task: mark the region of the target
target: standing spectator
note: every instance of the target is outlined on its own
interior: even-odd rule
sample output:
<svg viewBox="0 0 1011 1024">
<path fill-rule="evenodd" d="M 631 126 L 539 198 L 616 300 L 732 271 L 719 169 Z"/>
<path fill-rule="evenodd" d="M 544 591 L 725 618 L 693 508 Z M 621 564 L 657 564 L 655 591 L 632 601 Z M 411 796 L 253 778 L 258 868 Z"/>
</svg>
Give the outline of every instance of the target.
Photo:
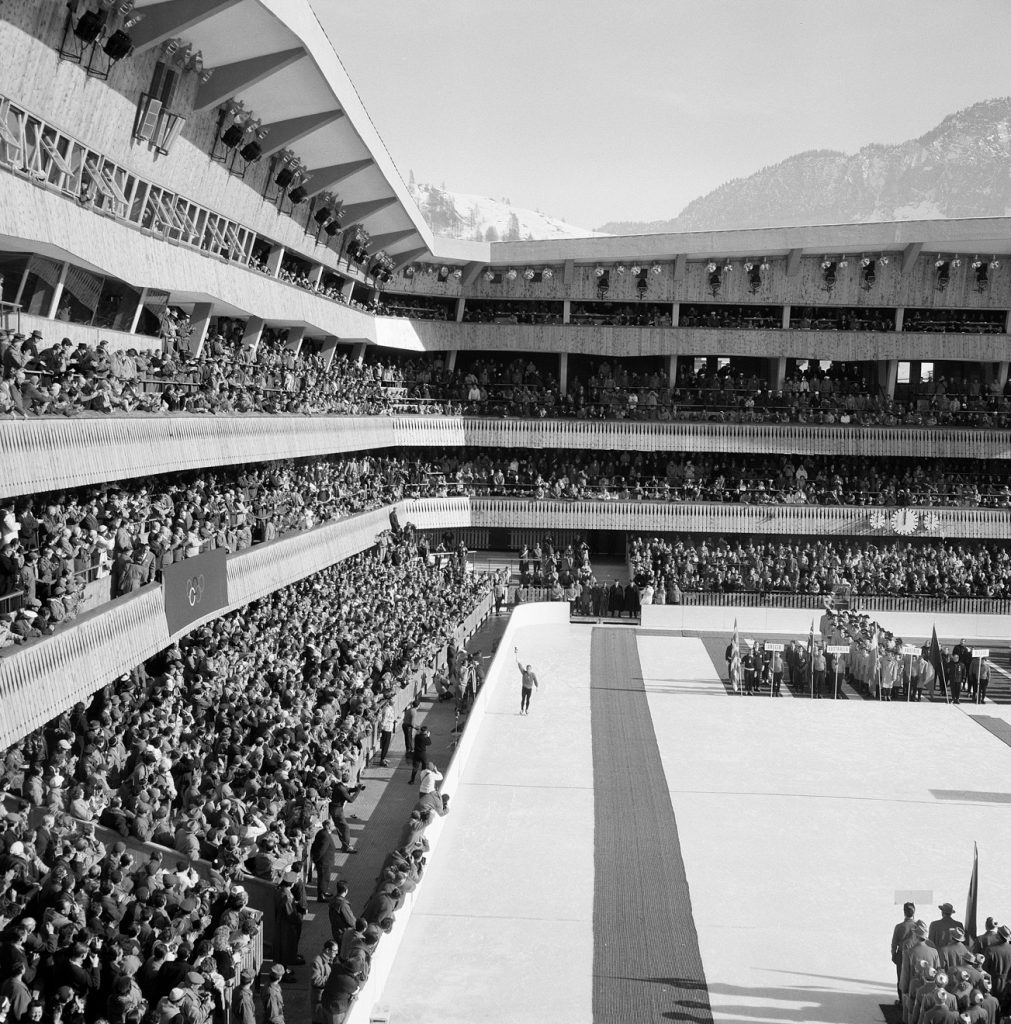
<svg viewBox="0 0 1011 1024">
<path fill-rule="evenodd" d="M 276 963 L 271 967 L 270 980 L 262 992 L 263 1024 L 285 1024 L 283 995 L 280 984 L 286 973 L 285 968 L 280 964 Z"/>
<path fill-rule="evenodd" d="M 338 944 L 333 939 L 325 940 L 320 953 L 313 959 L 310 986 L 310 1001 L 311 1019 L 314 1024 L 322 1024 L 323 1018 L 322 998 L 328 980 L 337 956 Z"/>
<path fill-rule="evenodd" d="M 903 948 L 908 939 L 914 935 L 914 926 L 915 904 L 907 901 L 903 906 L 903 920 L 894 927 L 891 943 L 891 959 L 896 968 L 898 997 L 900 1002 L 902 994 L 901 988 L 902 956 Z"/>
<path fill-rule="evenodd" d="M 383 705 L 380 714 L 380 766 L 388 767 L 387 757 L 392 737 L 396 724 L 396 715 L 392 700 L 386 700 Z"/>
<path fill-rule="evenodd" d="M 342 773 L 341 780 L 332 786 L 329 808 L 329 816 L 334 825 L 340 839 L 342 851 L 349 854 L 358 853 L 350 846 L 350 830 L 345 817 L 345 808 L 347 804 L 353 802 L 364 789 L 364 785 L 349 786 L 351 775 L 350 771 L 346 769 Z"/>
<path fill-rule="evenodd" d="M 422 725 L 414 739 L 412 767 L 412 773 L 408 783 L 413 784 L 419 770 L 424 769 L 427 763 L 427 755 L 432 742 L 431 734 L 428 725 Z"/>
<path fill-rule="evenodd" d="M 416 697 L 404 711 L 401 728 L 404 736 L 406 756 L 412 757 L 413 753 L 413 748 L 416 713 L 420 702 Z"/>
<path fill-rule="evenodd" d="M 253 992 L 253 985 L 254 977 L 251 971 L 245 970 L 240 973 L 239 984 L 232 996 L 231 1011 L 231 1018 L 232 1024 L 257 1024 Z"/>
</svg>

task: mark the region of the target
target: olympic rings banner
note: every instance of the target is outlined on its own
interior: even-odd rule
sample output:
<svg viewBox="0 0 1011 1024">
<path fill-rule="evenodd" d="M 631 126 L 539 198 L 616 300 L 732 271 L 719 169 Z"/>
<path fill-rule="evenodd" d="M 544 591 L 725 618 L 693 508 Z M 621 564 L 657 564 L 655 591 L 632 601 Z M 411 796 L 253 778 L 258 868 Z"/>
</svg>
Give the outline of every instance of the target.
<svg viewBox="0 0 1011 1024">
<path fill-rule="evenodd" d="M 227 567 L 226 562 L 227 552 L 222 547 L 171 565 L 163 570 L 163 596 L 169 634 L 173 635 L 192 622 L 228 605 Z"/>
</svg>

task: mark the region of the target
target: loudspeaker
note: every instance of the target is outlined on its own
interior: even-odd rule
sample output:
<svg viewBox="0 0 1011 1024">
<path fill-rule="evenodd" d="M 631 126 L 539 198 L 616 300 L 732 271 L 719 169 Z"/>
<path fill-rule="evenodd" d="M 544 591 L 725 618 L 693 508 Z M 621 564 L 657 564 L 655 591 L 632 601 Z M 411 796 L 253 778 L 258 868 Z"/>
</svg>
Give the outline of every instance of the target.
<svg viewBox="0 0 1011 1024">
<path fill-rule="evenodd" d="M 308 196 L 307 190 L 302 186 L 298 186 L 287 194 L 293 203 L 298 204 L 305 200 Z"/>
<path fill-rule="evenodd" d="M 294 177 L 294 173 L 290 168 L 284 167 L 278 174 L 275 179 L 275 184 L 284 189 L 290 184 Z"/>
<path fill-rule="evenodd" d="M 260 159 L 262 153 L 262 149 L 258 142 L 254 140 L 246 144 L 240 151 L 240 156 L 248 163 L 254 162 Z"/>
</svg>

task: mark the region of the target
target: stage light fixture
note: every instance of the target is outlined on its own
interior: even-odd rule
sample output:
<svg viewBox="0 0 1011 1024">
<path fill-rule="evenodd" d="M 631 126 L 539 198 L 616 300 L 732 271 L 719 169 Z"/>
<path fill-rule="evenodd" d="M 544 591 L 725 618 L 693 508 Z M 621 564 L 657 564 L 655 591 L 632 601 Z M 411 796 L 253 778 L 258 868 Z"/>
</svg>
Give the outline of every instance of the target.
<svg viewBox="0 0 1011 1024">
<path fill-rule="evenodd" d="M 334 219 L 324 226 L 324 231 L 328 236 L 332 237 L 342 229 L 338 220 Z"/>
<path fill-rule="evenodd" d="M 227 148 L 231 149 L 235 148 L 242 139 L 245 133 L 240 125 L 236 124 L 232 124 L 221 136 L 221 141 Z"/>
<path fill-rule="evenodd" d="M 127 33 L 120 29 L 115 31 L 108 39 L 103 47 L 104 51 L 109 58 L 114 63 L 128 56 L 133 51 L 133 42 L 131 37 Z"/>
<path fill-rule="evenodd" d="M 327 207 L 322 207 L 315 212 L 314 216 L 314 220 L 321 226 L 331 219 L 331 212 Z"/>
<path fill-rule="evenodd" d="M 86 46 L 94 43 L 100 35 L 104 26 L 105 16 L 97 11 L 88 10 L 78 20 L 74 28 L 74 35 Z"/>
<path fill-rule="evenodd" d="M 307 190 L 304 186 L 300 185 L 288 192 L 289 199 L 296 205 L 304 201 L 308 196 Z"/>
<path fill-rule="evenodd" d="M 248 143 L 239 151 L 242 158 L 248 163 L 256 162 L 262 155 L 262 149 L 258 142 L 254 140 Z"/>
<path fill-rule="evenodd" d="M 283 189 L 287 188 L 291 183 L 295 176 L 294 171 L 288 167 L 284 167 L 277 175 L 275 178 L 275 184 Z"/>
</svg>

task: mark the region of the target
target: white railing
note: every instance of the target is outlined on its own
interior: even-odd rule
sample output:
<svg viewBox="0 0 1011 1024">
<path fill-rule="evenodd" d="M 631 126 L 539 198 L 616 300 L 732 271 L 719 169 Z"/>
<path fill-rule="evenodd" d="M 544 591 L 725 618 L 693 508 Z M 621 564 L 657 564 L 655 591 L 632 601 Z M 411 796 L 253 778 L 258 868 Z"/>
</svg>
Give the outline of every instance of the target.
<svg viewBox="0 0 1011 1024">
<path fill-rule="evenodd" d="M 944 428 L 829 427 L 802 425 L 663 423 L 630 421 L 528 420 L 403 415 L 388 417 L 245 415 L 178 415 L 154 416 L 80 416 L 69 419 L 36 417 L 25 420 L 0 420 L 0 494 L 10 496 L 193 469 L 393 447 L 492 447 L 549 449 L 769 453 L 939 458 L 1011 459 L 1011 431 Z"/>
</svg>

